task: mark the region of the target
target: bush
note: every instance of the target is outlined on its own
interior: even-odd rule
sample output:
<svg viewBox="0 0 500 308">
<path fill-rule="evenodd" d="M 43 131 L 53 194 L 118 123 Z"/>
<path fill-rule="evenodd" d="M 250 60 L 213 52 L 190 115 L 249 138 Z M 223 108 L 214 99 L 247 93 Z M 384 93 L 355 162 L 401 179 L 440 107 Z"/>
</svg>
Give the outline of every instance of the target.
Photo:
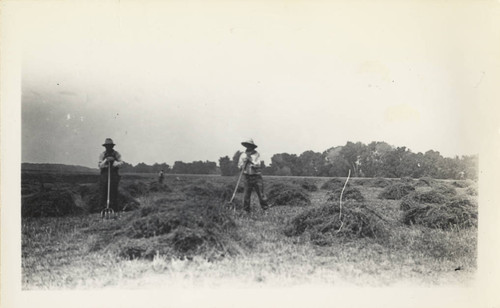
<svg viewBox="0 0 500 308">
<path fill-rule="evenodd" d="M 342 201 L 351 200 L 359 201 L 360 202 L 365 200 L 364 196 L 361 194 L 360 190 L 354 187 L 350 187 L 345 189 L 342 195 Z M 342 192 L 342 188 L 341 188 L 327 194 L 327 201 L 332 202 L 339 202 L 341 193 Z"/>
<path fill-rule="evenodd" d="M 304 189 L 296 185 L 281 183 L 274 183 L 270 185 L 267 194 L 268 202 L 274 206 L 286 205 L 291 206 L 305 206 L 310 205 L 310 198 L 308 192 Z"/>
<path fill-rule="evenodd" d="M 305 211 L 296 216 L 288 222 L 284 232 L 288 236 L 298 236 L 307 231 L 310 235 L 313 243 L 319 245 L 328 245 L 333 243 L 334 238 L 338 237 L 357 238 L 368 237 L 372 238 L 383 237 L 387 235 L 387 229 L 381 216 L 377 213 L 361 203 L 349 203 L 342 207 L 342 218 L 339 217 L 340 207 L 336 204 L 323 206 Z"/>
<path fill-rule="evenodd" d="M 416 190 L 415 189 L 412 185 L 401 183 L 397 183 L 391 185 L 387 187 L 379 194 L 378 198 L 381 199 L 387 199 L 398 200 L 412 192 Z"/>
</svg>

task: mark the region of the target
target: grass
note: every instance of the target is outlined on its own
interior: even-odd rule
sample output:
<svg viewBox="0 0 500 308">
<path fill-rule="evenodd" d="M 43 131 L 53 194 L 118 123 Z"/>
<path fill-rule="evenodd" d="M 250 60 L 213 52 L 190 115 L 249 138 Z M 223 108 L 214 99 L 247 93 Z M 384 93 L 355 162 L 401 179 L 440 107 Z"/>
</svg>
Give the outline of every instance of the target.
<svg viewBox="0 0 500 308">
<path fill-rule="evenodd" d="M 407 226 L 401 223 L 401 213 L 398 200 L 377 199 L 383 188 L 364 185 L 356 186 L 362 193 L 370 207 L 377 210 L 388 222 L 390 236 L 378 238 L 335 239 L 332 245 L 324 246 L 315 245 L 307 232 L 298 236 L 286 237 L 284 231 L 287 222 L 309 208 L 320 207 L 328 204 L 325 190 L 310 192 L 311 204 L 308 208 L 285 206 L 274 207 L 265 212 L 260 209 L 256 196 L 252 195 L 252 213 L 248 215 L 239 211 L 231 213 L 241 235 L 238 239 L 241 249 L 238 254 L 211 261 L 199 256 L 184 258 L 155 255 L 152 261 L 143 259 L 125 259 L 112 252 L 96 248 L 103 233 L 113 233 L 112 225 L 140 215 L 140 211 L 124 213 L 116 222 L 104 221 L 96 214 L 72 217 L 36 218 L 22 219 L 22 285 L 24 290 L 47 289 L 74 289 L 183 287 L 201 286 L 218 287 L 275 286 L 279 287 L 309 284 L 328 284 L 336 286 L 387 286 L 404 283 L 422 285 L 466 285 L 471 283 L 477 268 L 477 228 L 445 230 L 427 228 L 422 226 Z M 166 181 L 173 191 L 167 194 L 156 192 L 138 198 L 142 206 L 156 202 L 184 202 L 186 197 L 181 188 L 196 182 L 196 177 L 176 179 L 167 177 Z M 236 178 L 213 177 L 204 179 L 218 185 L 235 184 Z M 326 179 L 315 182 L 319 188 Z M 99 233 L 87 231 L 92 229 L 100 229 Z M 273 182 L 288 180 L 272 178 Z"/>
</svg>

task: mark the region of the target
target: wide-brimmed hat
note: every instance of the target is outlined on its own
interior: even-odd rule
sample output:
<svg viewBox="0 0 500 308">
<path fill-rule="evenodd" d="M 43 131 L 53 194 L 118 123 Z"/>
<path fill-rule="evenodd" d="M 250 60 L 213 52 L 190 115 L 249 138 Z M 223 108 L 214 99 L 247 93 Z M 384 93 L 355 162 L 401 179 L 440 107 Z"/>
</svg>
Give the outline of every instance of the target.
<svg viewBox="0 0 500 308">
<path fill-rule="evenodd" d="M 250 148 L 249 147 L 257 148 L 257 146 L 254 142 L 253 139 L 249 139 L 244 141 L 241 143 L 244 147 Z"/>
<path fill-rule="evenodd" d="M 104 143 L 103 146 L 110 145 L 114 146 L 116 144 L 114 144 L 112 139 L 110 138 L 106 138 Z"/>
</svg>

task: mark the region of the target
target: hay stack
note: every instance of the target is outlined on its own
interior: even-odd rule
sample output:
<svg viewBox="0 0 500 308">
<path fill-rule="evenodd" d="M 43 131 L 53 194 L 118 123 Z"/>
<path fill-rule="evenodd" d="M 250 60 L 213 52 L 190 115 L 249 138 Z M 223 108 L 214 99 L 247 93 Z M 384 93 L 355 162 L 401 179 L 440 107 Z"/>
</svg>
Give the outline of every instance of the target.
<svg viewBox="0 0 500 308">
<path fill-rule="evenodd" d="M 364 196 L 361 194 L 360 190 L 355 187 L 347 187 L 344 191 L 342 195 L 342 201 L 351 200 L 361 202 L 365 200 Z M 342 188 L 340 188 L 328 193 L 327 196 L 327 201 L 332 202 L 339 202 L 340 200 L 340 196 L 342 192 Z"/>
<path fill-rule="evenodd" d="M 318 190 L 318 188 L 314 182 L 309 180 L 303 179 L 301 180 L 294 180 L 293 183 L 294 184 L 301 187 L 307 191 L 310 192 L 314 192 Z"/>
<path fill-rule="evenodd" d="M 476 186 L 471 186 L 466 189 L 466 193 L 471 196 L 477 196 L 478 194 L 478 190 Z"/>
<path fill-rule="evenodd" d="M 149 192 L 160 193 L 168 193 L 172 192 L 172 190 L 167 184 L 156 182 L 158 181 L 154 181 L 149 183 Z"/>
<path fill-rule="evenodd" d="M 428 177 L 422 177 L 421 179 L 420 177 L 415 185 L 421 187 L 425 187 L 432 186 L 434 185 L 436 181 L 432 178 Z"/>
<path fill-rule="evenodd" d="M 378 177 L 380 178 L 376 178 L 370 181 L 370 186 L 373 187 L 384 188 L 390 185 L 391 185 L 391 181 L 387 179 Z"/>
<path fill-rule="evenodd" d="M 79 188 L 79 193 L 85 205 L 85 211 L 91 213 L 97 213 L 103 211 L 103 205 L 101 205 L 101 200 L 100 189 L 98 184 L 91 185 L 81 185 Z M 113 210 L 116 211 L 129 211 L 136 210 L 140 205 L 138 201 L 129 194 L 126 190 L 119 186 L 118 191 L 117 204 Z"/>
<path fill-rule="evenodd" d="M 412 192 L 416 190 L 415 189 L 412 185 L 401 183 L 396 183 L 387 187 L 379 194 L 378 198 L 381 199 L 387 199 L 398 200 Z"/>
<path fill-rule="evenodd" d="M 333 191 L 338 189 L 339 187 L 341 190 L 345 183 L 345 180 L 342 180 L 338 178 L 333 178 L 324 183 L 321 187 L 321 189 L 326 190 Z M 347 183 L 347 187 L 350 187 L 351 183 Z"/>
<path fill-rule="evenodd" d="M 403 213 L 403 223 L 410 225 L 417 224 L 432 228 L 437 228 L 445 230 L 458 227 L 461 228 L 468 228 L 473 226 L 477 226 L 477 204 L 469 198 L 465 196 L 456 196 L 447 199 L 445 203 L 435 204 L 417 204 L 411 207 Z"/>
<path fill-rule="evenodd" d="M 120 225 L 115 225 L 109 233 L 102 232 L 96 228 L 91 228 L 88 232 L 95 232 L 100 237 L 97 241 L 99 245 L 93 249 L 109 251 L 127 259 L 134 259 L 138 258 L 151 259 L 157 254 L 168 257 L 189 258 L 197 255 L 211 259 L 238 254 L 242 249 L 238 243 L 240 239 L 237 227 L 229 212 L 217 205 L 202 203 L 197 203 L 192 200 L 184 203 L 173 204 L 169 203 L 158 203 L 142 207 L 138 215 L 130 216 L 121 221 Z"/>
<path fill-rule="evenodd" d="M 124 184 L 123 186 L 124 190 L 126 190 L 132 197 L 136 198 L 144 195 L 148 193 L 149 189 L 147 184 L 141 181 L 133 181 L 135 182 Z"/>
<path fill-rule="evenodd" d="M 60 217 L 68 215 L 73 215 L 82 213 L 82 209 L 77 206 L 73 197 L 73 194 L 68 190 L 50 190 L 48 191 L 43 191 L 24 198 L 22 198 L 21 209 L 22 217 Z"/>
<path fill-rule="evenodd" d="M 400 204 L 400 209 L 405 211 L 420 205 L 421 204 L 444 204 L 448 200 L 447 196 L 436 190 L 431 190 L 426 192 L 416 191 L 411 193 L 403 197 Z"/>
<path fill-rule="evenodd" d="M 309 194 L 306 190 L 299 186 L 290 184 L 282 183 L 275 183 L 271 184 L 267 192 L 268 202 L 274 206 L 285 206 L 283 205 L 292 206 L 307 206 L 311 203 L 310 199 Z"/>
<path fill-rule="evenodd" d="M 342 217 L 340 221 L 339 216 L 340 209 L 339 205 L 327 205 L 305 211 L 298 215 L 288 222 L 284 233 L 288 236 L 297 236 L 309 232 L 312 242 L 318 245 L 327 245 L 332 243 L 333 239 L 337 237 L 358 238 L 365 237 L 376 238 L 385 236 L 387 232 L 384 221 L 379 214 L 369 208 L 363 203 L 347 202 L 342 209 Z"/>
</svg>

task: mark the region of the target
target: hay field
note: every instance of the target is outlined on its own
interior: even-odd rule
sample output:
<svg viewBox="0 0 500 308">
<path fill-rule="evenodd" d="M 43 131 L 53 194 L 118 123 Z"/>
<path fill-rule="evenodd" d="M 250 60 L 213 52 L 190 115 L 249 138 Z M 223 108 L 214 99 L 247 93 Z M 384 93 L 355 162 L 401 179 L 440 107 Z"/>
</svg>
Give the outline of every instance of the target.
<svg viewBox="0 0 500 308">
<path fill-rule="evenodd" d="M 157 184 L 155 175 L 123 175 L 120 188 L 136 205 L 119 212 L 115 220 L 103 220 L 95 209 L 95 198 L 88 195 L 98 177 L 79 177 L 67 182 L 62 177 L 35 177 L 25 174 L 22 179 L 23 202 L 22 237 L 22 286 L 24 290 L 73 289 L 190 287 L 243 287 L 288 286 L 325 284 L 335 286 L 464 286 L 472 283 L 477 269 L 477 192 L 474 182 L 441 180 L 404 182 L 416 188 L 402 194 L 400 179 L 350 179 L 348 189 L 357 193 L 355 198 L 344 197 L 341 210 L 337 189 L 346 179 L 281 177 L 264 177 L 266 190 L 275 194 L 268 196 L 270 201 L 279 200 L 266 213 L 259 208 L 256 195 L 252 195 L 252 214 L 241 212 L 242 189 L 237 193 L 235 210 L 227 206 L 236 182 L 236 177 L 168 175 L 163 185 Z M 35 205 L 29 202 L 43 202 L 43 210 L 32 210 Z M 296 195 L 300 197 L 301 203 L 282 197 Z M 388 195 L 397 190 L 396 198 Z M 309 202 L 302 202 L 305 195 Z"/>
</svg>

